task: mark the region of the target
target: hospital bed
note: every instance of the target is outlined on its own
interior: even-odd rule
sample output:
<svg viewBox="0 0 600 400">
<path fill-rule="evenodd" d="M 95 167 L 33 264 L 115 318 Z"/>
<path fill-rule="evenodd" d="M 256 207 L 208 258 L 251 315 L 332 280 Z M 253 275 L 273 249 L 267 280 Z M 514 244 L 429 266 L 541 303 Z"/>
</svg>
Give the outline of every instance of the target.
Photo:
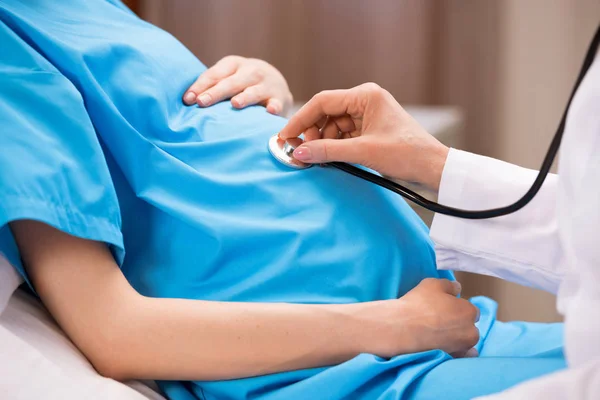
<svg viewBox="0 0 600 400">
<path fill-rule="evenodd" d="M 22 280 L 0 253 L 0 399 L 22 400 L 39 399 L 50 399 L 73 400 L 77 399 L 150 400 L 164 399 L 154 382 L 133 381 L 122 383 L 100 376 L 58 326 L 37 298 L 21 285 Z M 463 117 L 458 109 L 449 107 L 407 107 L 408 111 L 431 133 L 449 146 L 459 147 L 462 140 Z M 427 224 L 432 216 L 426 212 L 416 210 Z"/>
</svg>

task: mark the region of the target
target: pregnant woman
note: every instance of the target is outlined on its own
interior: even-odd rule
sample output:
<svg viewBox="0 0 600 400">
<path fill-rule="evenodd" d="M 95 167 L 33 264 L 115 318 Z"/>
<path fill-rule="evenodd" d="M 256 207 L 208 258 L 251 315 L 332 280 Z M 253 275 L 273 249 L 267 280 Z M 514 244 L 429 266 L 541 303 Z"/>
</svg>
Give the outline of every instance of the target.
<svg viewBox="0 0 600 400">
<path fill-rule="evenodd" d="M 494 302 L 480 297 L 471 303 L 456 297 L 461 289 L 449 273 L 436 270 L 434 252 L 425 226 L 402 200 L 360 180 L 325 167 L 292 172 L 273 160 L 266 149 L 268 139 L 287 122 L 260 107 L 238 108 L 261 101 L 273 114 L 285 107 L 286 96 L 272 101 L 258 89 L 271 90 L 282 82 L 272 75 L 259 87 L 245 80 L 239 59 L 229 59 L 188 89 L 205 67 L 172 36 L 137 18 L 117 0 L 23 2 L 0 0 L 0 142 L 0 252 L 24 277 L 68 335 L 99 372 L 116 379 L 158 379 L 167 396 L 174 399 L 334 399 L 467 398 L 499 391 L 527 379 L 563 368 L 561 324 L 496 323 Z M 275 73 L 264 65 L 254 70 L 261 74 Z M 241 92 L 231 103 L 217 100 Z M 222 72 L 235 64 L 240 73 Z"/>
</svg>

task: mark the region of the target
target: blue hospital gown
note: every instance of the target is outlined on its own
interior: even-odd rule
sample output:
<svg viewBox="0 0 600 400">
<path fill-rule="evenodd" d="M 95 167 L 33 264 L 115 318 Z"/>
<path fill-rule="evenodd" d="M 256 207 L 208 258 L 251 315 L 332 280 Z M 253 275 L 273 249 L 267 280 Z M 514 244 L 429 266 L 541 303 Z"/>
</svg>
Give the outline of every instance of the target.
<svg viewBox="0 0 600 400">
<path fill-rule="evenodd" d="M 138 19 L 117 0 L 40 0 L 33 2 L 0 0 L 0 251 L 26 277 L 7 223 L 25 218 L 43 221 L 73 235 L 107 243 L 128 280 L 142 295 L 225 301 L 311 303 L 346 303 L 399 298 L 425 277 L 451 277 L 449 273 L 436 271 L 434 253 L 426 228 L 403 200 L 379 188 L 333 169 L 288 170 L 273 160 L 266 150 L 267 140 L 286 123 L 256 106 L 238 112 L 227 101 L 206 109 L 183 106 L 180 95 L 206 67 L 170 34 Z M 561 324 L 496 323 L 494 302 L 481 298 L 473 300 L 481 309 L 479 359 L 454 360 L 440 350 L 383 359 L 366 353 L 340 365 L 236 380 L 209 382 L 160 382 L 162 389 L 172 399 L 459 399 L 499 391 L 524 380 L 563 368 Z"/>
</svg>

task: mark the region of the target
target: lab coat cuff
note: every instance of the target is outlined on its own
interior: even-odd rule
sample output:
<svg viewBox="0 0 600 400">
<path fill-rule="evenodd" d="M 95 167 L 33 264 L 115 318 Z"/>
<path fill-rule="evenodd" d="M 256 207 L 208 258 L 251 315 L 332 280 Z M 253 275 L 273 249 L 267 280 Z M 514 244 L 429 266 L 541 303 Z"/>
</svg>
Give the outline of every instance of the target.
<svg viewBox="0 0 600 400">
<path fill-rule="evenodd" d="M 562 250 L 557 232 L 556 209 L 556 195 L 557 177 L 549 174 L 541 190 L 532 202 L 517 213 L 487 220 L 467 220 L 438 214 L 434 216 L 430 234 L 435 246 L 438 269 L 472 272 L 494 276 L 521 284 L 555 292 L 564 272 L 561 268 Z M 477 210 L 495 208 L 513 203 L 527 191 L 538 172 L 497 160 L 451 148 L 441 178 L 438 200 L 441 204 L 468 210 Z M 545 252 L 535 251 L 540 246 L 544 246 Z"/>
<path fill-rule="evenodd" d="M 470 159 L 471 154 L 463 151 L 451 148 L 449 151 L 445 166 L 442 175 L 438 197 L 438 203 L 457 208 L 464 208 L 463 202 L 464 196 L 463 197 L 464 186 L 470 170 L 472 163 Z M 436 213 L 434 217 L 430 231 L 430 235 L 436 244 L 435 248 L 437 265 L 438 269 L 447 270 L 459 270 L 459 261 L 455 251 L 450 248 L 438 245 L 438 239 L 445 243 L 453 243 L 460 232 L 457 231 L 457 226 L 455 218 Z"/>
<path fill-rule="evenodd" d="M 443 171 L 438 194 L 438 202 L 445 205 L 453 207 L 464 207 L 464 196 L 462 196 L 465 183 L 473 166 L 477 161 L 472 159 L 480 157 L 474 154 L 452 148 L 449 151 Z"/>
</svg>

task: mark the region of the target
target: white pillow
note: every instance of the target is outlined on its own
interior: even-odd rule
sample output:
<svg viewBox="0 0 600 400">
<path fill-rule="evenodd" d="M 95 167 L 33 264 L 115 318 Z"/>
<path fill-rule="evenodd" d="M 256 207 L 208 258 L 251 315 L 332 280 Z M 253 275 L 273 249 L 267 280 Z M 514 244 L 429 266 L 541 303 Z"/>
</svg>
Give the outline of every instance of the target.
<svg viewBox="0 0 600 400">
<path fill-rule="evenodd" d="M 151 382 L 151 387 L 140 382 L 129 382 L 125 384 L 100 376 L 67 337 L 38 300 L 23 290 L 15 289 L 22 280 L 14 270 L 0 255 L 0 392 L 3 397 L 17 400 L 50 399 L 72 400 L 89 399 L 113 399 L 117 400 L 164 399 L 156 390 L 156 386 Z"/>
<path fill-rule="evenodd" d="M 21 277 L 17 272 L 8 262 L 0 251 L 0 315 L 8 303 L 9 300 L 13 293 L 23 281 Z"/>
</svg>

